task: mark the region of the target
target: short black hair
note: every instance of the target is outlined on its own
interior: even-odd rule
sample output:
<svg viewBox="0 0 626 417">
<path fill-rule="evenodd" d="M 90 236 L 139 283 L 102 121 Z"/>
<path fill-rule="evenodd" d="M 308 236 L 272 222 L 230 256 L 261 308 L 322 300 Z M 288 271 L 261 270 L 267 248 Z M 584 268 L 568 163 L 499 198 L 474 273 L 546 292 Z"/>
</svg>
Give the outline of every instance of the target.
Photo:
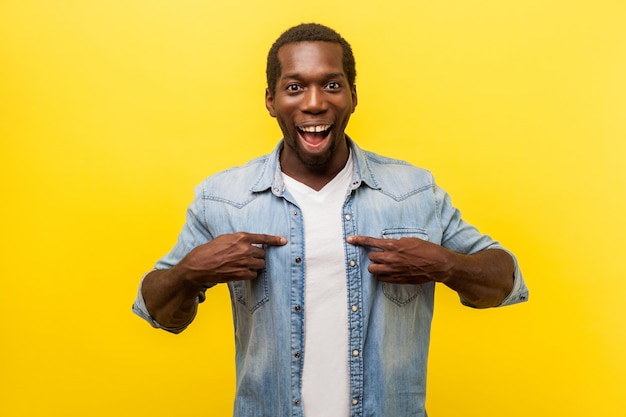
<svg viewBox="0 0 626 417">
<path fill-rule="evenodd" d="M 274 42 L 269 51 L 267 59 L 266 74 L 269 93 L 273 96 L 275 92 L 277 81 L 281 73 L 281 69 L 280 62 L 278 58 L 278 50 L 286 44 L 311 41 L 320 41 L 337 43 L 341 45 L 343 52 L 343 69 L 346 75 L 350 88 L 354 88 L 355 84 L 356 74 L 355 61 L 351 46 L 341 35 L 334 30 L 326 26 L 315 23 L 303 23 L 287 30 Z"/>
</svg>

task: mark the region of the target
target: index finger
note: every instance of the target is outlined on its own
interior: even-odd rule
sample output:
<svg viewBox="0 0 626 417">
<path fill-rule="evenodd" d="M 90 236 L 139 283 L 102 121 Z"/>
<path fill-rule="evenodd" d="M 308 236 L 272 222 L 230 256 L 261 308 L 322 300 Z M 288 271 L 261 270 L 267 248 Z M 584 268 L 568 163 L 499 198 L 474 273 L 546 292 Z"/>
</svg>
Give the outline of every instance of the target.
<svg viewBox="0 0 626 417">
<path fill-rule="evenodd" d="M 249 233 L 244 232 L 247 241 L 252 244 L 260 244 L 276 246 L 284 245 L 287 243 L 287 239 L 283 237 L 274 235 Z"/>
<path fill-rule="evenodd" d="M 361 246 L 370 247 L 381 249 L 383 249 L 387 239 L 382 239 L 369 236 L 364 236 L 356 235 L 347 237 L 347 242 L 353 245 Z"/>
</svg>

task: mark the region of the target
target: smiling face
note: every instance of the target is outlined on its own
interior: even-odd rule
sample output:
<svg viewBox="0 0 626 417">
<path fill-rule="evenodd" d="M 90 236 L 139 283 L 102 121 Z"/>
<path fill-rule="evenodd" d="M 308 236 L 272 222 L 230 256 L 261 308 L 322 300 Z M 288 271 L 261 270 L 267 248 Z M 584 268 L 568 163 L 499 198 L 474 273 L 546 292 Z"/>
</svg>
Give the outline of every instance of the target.
<svg viewBox="0 0 626 417">
<path fill-rule="evenodd" d="M 342 47 L 338 43 L 318 41 L 283 44 L 278 53 L 281 70 L 274 93 L 266 89 L 266 106 L 271 116 L 276 118 L 284 136 L 285 145 L 281 153 L 281 169 L 287 174 L 303 182 L 321 177 L 334 177 L 346 163 L 349 153 L 345 137 L 344 130 L 357 103 L 356 89 L 350 87 L 342 63 Z"/>
</svg>

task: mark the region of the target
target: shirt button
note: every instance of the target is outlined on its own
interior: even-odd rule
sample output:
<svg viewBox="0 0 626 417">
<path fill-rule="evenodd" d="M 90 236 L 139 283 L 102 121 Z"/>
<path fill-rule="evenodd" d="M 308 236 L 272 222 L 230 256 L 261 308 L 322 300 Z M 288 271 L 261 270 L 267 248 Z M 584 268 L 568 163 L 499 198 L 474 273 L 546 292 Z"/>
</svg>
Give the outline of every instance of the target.
<svg viewBox="0 0 626 417">
<path fill-rule="evenodd" d="M 353 260 L 350 260 L 349 264 L 352 268 L 353 267 L 356 265 L 356 262 Z"/>
<path fill-rule="evenodd" d="M 354 398 L 352 400 L 352 405 L 357 405 L 358 403 L 358 399 Z"/>
<path fill-rule="evenodd" d="M 297 216 L 298 214 L 297 210 L 296 212 L 295 210 L 293 213 L 294 216 Z"/>
<path fill-rule="evenodd" d="M 300 305 L 296 305 L 294 308 L 295 312 L 299 312 L 301 311 L 301 307 Z"/>
<path fill-rule="evenodd" d="M 295 260 L 295 262 L 299 264 L 300 262 L 301 264 L 302 259 L 299 257 L 298 256 Z"/>
<path fill-rule="evenodd" d="M 300 352 L 296 352 L 294 355 L 296 359 L 297 358 L 299 359 L 301 355 Z"/>
<path fill-rule="evenodd" d="M 294 401 L 294 405 L 296 406 L 299 406 L 300 405 L 300 401 L 301 400 L 297 399 Z"/>
<path fill-rule="evenodd" d="M 359 351 L 357 350 L 353 350 L 352 352 L 352 356 L 355 357 L 359 356 Z"/>
<path fill-rule="evenodd" d="M 358 307 L 355 305 L 354 304 L 351 308 L 352 312 L 356 312 L 358 311 Z"/>
<path fill-rule="evenodd" d="M 345 218 L 347 221 L 351 220 L 351 217 L 348 213 L 345 217 Z"/>
</svg>

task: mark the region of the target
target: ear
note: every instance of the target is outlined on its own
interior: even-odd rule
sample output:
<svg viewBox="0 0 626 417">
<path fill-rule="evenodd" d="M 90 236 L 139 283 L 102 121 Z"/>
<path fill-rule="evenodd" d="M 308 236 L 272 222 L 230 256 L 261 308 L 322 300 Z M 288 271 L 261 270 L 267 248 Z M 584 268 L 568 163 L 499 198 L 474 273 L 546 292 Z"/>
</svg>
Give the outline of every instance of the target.
<svg viewBox="0 0 626 417">
<path fill-rule="evenodd" d="M 352 98 L 352 114 L 355 110 L 358 102 L 357 90 L 356 89 L 356 85 L 354 85 L 351 92 Z"/>
<path fill-rule="evenodd" d="M 276 116 L 275 110 L 274 107 L 274 100 L 272 95 L 269 90 L 269 89 L 266 88 L 265 93 L 265 104 L 268 111 L 271 116 L 275 118 Z"/>
</svg>

